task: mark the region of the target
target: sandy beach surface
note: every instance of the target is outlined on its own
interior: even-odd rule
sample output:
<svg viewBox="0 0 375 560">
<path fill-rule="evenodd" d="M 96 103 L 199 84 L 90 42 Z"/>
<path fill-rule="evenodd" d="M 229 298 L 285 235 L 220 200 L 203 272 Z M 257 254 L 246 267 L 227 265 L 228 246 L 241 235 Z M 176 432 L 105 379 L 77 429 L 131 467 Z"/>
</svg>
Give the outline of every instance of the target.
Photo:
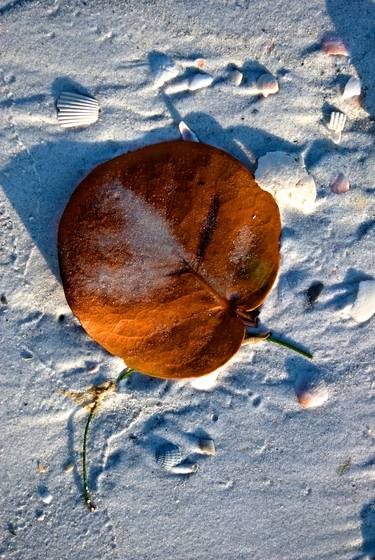
<svg viewBox="0 0 375 560">
<path fill-rule="evenodd" d="M 375 317 L 356 321 L 351 310 L 362 282 L 375 279 L 375 162 L 374 139 L 375 95 L 375 3 L 369 0 L 272 0 L 137 0 L 48 1 L 0 0 L 0 262 L 1 380 L 0 441 L 1 457 L 0 558 L 8 560 L 194 560 L 369 560 L 375 557 L 375 488 L 374 351 Z M 310 210 L 282 207 L 282 262 L 279 277 L 262 310 L 261 321 L 265 327 L 315 353 L 313 362 L 269 343 L 245 346 L 208 384 L 159 380 L 136 373 L 121 383 L 119 391 L 106 400 L 93 421 L 90 436 L 89 483 L 98 509 L 92 514 L 82 505 L 81 450 L 86 412 L 65 395 L 117 377 L 124 362 L 108 354 L 86 335 L 67 305 L 59 277 L 56 242 L 58 220 L 77 183 L 98 163 L 148 144 L 179 138 L 178 124 L 182 119 L 202 141 L 227 151 L 255 172 L 260 157 L 277 150 L 289 154 L 315 182 L 317 195 Z M 100 120 L 85 128 L 62 128 L 56 118 L 56 99 L 66 90 L 96 96 L 101 106 Z M 215 78 L 209 87 L 172 93 L 154 83 L 166 58 L 179 65 L 180 75 L 170 84 L 204 71 Z M 198 463 L 198 471 L 188 475 L 164 471 L 155 460 L 156 449 L 169 442 L 179 446 L 184 459 Z M 326 32 L 335 32 L 350 49 L 349 56 L 326 56 L 319 45 Z M 279 91 L 266 97 L 250 92 L 253 80 L 266 72 L 277 78 Z M 332 111 L 344 112 L 347 118 L 340 143 L 334 143 L 327 125 Z M 361 97 L 342 98 L 342 90 L 350 77 L 361 78 Z M 349 178 L 350 191 L 334 194 L 329 185 L 340 172 Z M 197 442 L 202 436 L 214 440 L 216 455 L 198 454 Z M 302 390 L 317 407 L 303 408 L 297 399 Z M 236 86 L 230 79 L 234 66 L 243 73 L 243 82 Z M 196 68 L 197 59 L 204 59 L 203 71 Z"/>
</svg>

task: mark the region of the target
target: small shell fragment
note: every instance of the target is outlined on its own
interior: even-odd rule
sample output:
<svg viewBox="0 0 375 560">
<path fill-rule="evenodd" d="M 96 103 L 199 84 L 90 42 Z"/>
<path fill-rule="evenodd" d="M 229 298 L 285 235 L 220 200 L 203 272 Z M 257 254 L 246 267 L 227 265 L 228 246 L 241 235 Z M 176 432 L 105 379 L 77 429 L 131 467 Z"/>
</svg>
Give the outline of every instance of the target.
<svg viewBox="0 0 375 560">
<path fill-rule="evenodd" d="M 321 406 L 327 401 L 329 397 L 329 393 L 327 388 L 325 384 L 320 384 L 315 387 L 297 393 L 297 399 L 302 408 L 316 408 Z"/>
<path fill-rule="evenodd" d="M 342 93 L 342 99 L 345 100 L 361 95 L 361 80 L 358 78 L 351 77 L 346 84 Z"/>
<path fill-rule="evenodd" d="M 182 462 L 182 455 L 180 449 L 177 445 L 171 443 L 167 443 L 159 446 L 156 451 L 155 458 L 157 463 L 162 469 L 170 471 L 178 464 Z"/>
<path fill-rule="evenodd" d="M 199 142 L 199 140 L 195 133 L 188 127 L 184 121 L 179 122 L 179 129 L 181 136 L 184 141 L 197 142 Z"/>
<path fill-rule="evenodd" d="M 154 88 L 157 89 L 161 88 L 164 84 L 172 80 L 178 76 L 180 72 L 180 68 L 174 61 L 170 59 L 166 59 L 167 61 L 161 65 L 156 74 L 154 85 Z"/>
<path fill-rule="evenodd" d="M 258 93 L 263 95 L 264 97 L 268 97 L 269 95 L 277 93 L 279 90 L 279 85 L 277 79 L 271 74 L 267 73 L 262 75 L 256 80 L 256 84 L 258 91 Z"/>
<path fill-rule="evenodd" d="M 48 505 L 52 502 L 53 498 L 53 497 L 50 493 L 47 488 L 41 488 L 39 492 L 40 497 L 44 504 Z"/>
<path fill-rule="evenodd" d="M 230 80 L 234 85 L 239 86 L 242 82 L 243 78 L 243 74 L 237 69 L 236 69 L 232 71 L 229 77 Z"/>
<path fill-rule="evenodd" d="M 333 178 L 330 184 L 330 188 L 333 193 L 337 194 L 341 194 L 347 192 L 350 188 L 350 184 L 349 180 L 343 173 L 339 173 L 335 178 Z"/>
<path fill-rule="evenodd" d="M 164 90 L 164 92 L 168 95 L 172 95 L 174 94 L 183 92 L 188 90 L 189 88 L 189 82 L 187 79 L 183 79 L 172 83 L 172 84 L 167 85 Z"/>
<path fill-rule="evenodd" d="M 202 69 L 206 66 L 206 60 L 203 58 L 197 58 L 196 60 L 195 58 L 194 64 L 197 68 Z"/>
<path fill-rule="evenodd" d="M 216 450 L 214 441 L 210 438 L 203 438 L 203 437 L 198 439 L 197 444 L 197 453 L 201 453 L 200 454 L 212 456 L 216 454 Z"/>
<path fill-rule="evenodd" d="M 57 108 L 57 118 L 60 125 L 65 128 L 78 127 L 87 126 L 97 121 L 99 117 L 99 102 L 94 98 L 73 92 L 63 92 L 59 97 L 56 104 Z"/>
<path fill-rule="evenodd" d="M 324 35 L 324 36 L 321 42 L 321 49 L 325 54 L 329 56 L 336 55 L 349 57 L 350 53 L 348 45 L 335 33 L 328 33 Z"/>
<path fill-rule="evenodd" d="M 67 474 L 73 471 L 74 467 L 74 464 L 72 463 L 67 463 L 64 467 L 63 471 Z"/>
<path fill-rule="evenodd" d="M 198 469 L 198 464 L 187 461 L 178 464 L 170 468 L 169 471 L 174 474 L 190 474 L 195 473 Z"/>
<path fill-rule="evenodd" d="M 215 78 L 211 75 L 206 73 L 198 73 L 200 74 L 195 74 L 192 78 L 189 83 L 189 90 L 191 91 L 195 91 L 204 88 L 209 87 L 212 83 L 214 79 Z"/>
<path fill-rule="evenodd" d="M 356 299 L 354 303 L 349 312 L 350 316 L 358 323 L 363 323 L 370 319 L 375 313 L 375 280 L 367 280 L 359 283 L 358 292 Z"/>
</svg>

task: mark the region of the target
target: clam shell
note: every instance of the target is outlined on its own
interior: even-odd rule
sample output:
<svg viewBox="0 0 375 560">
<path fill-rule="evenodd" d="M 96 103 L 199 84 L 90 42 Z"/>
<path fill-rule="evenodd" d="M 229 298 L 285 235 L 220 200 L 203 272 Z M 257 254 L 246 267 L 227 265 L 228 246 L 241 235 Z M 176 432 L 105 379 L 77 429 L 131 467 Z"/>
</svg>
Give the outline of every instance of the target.
<svg viewBox="0 0 375 560">
<path fill-rule="evenodd" d="M 188 127 L 184 121 L 179 122 L 179 129 L 181 136 L 184 141 L 197 142 L 199 142 L 199 140 L 195 133 Z"/>
<path fill-rule="evenodd" d="M 375 313 L 375 280 L 367 280 L 359 283 L 358 289 L 358 293 L 355 301 L 349 312 L 350 316 L 358 323 L 363 323 L 370 319 Z"/>
<path fill-rule="evenodd" d="M 261 75 L 256 81 L 256 86 L 258 90 L 258 93 L 262 94 L 264 97 L 268 97 L 269 95 L 277 93 L 279 90 L 279 85 L 277 79 L 271 74 L 267 73 Z"/>
<path fill-rule="evenodd" d="M 321 49 L 326 55 L 331 56 L 333 55 L 350 56 L 349 46 L 337 35 L 333 33 L 327 33 L 323 38 L 321 42 Z"/>
<path fill-rule="evenodd" d="M 189 83 L 189 89 L 190 91 L 194 91 L 207 87 L 211 85 L 214 79 L 214 77 L 209 74 L 205 73 L 200 73 L 193 76 Z"/>
<path fill-rule="evenodd" d="M 361 95 L 361 80 L 358 78 L 351 77 L 346 84 L 343 91 L 342 95 L 342 99 L 344 100 L 357 96 Z"/>
<path fill-rule="evenodd" d="M 295 385 L 295 391 L 299 404 L 304 408 L 315 408 L 323 405 L 328 399 L 330 395 L 327 385 L 323 379 L 317 379 L 315 375 L 310 375 L 306 372 L 301 372 L 299 376 L 297 377 Z"/>
<path fill-rule="evenodd" d="M 350 188 L 350 184 L 349 180 L 343 173 L 339 173 L 335 178 L 333 178 L 330 184 L 330 188 L 333 193 L 340 194 L 347 192 Z"/>
<path fill-rule="evenodd" d="M 155 455 L 155 459 L 157 463 L 161 468 L 165 470 L 170 471 L 177 465 L 182 462 L 182 455 L 180 449 L 177 445 L 171 443 L 167 443 L 159 446 L 156 451 Z"/>
<path fill-rule="evenodd" d="M 56 104 L 57 108 L 57 118 L 60 125 L 65 128 L 87 126 L 97 121 L 99 117 L 99 112 L 100 108 L 97 100 L 93 98 L 73 92 L 63 92 L 59 97 Z"/>
</svg>

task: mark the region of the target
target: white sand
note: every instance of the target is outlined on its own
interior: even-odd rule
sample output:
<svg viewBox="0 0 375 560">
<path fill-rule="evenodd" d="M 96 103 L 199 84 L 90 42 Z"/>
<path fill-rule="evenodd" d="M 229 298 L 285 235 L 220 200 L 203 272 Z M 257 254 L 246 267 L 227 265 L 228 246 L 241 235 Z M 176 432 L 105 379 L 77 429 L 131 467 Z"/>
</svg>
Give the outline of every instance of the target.
<svg viewBox="0 0 375 560">
<path fill-rule="evenodd" d="M 46 1 L 0 0 L 0 85 L 1 149 L 0 154 L 1 374 L 1 558 L 12 560 L 160 560 L 164 558 L 242 560 L 308 560 L 369 558 L 375 554 L 375 522 L 374 317 L 362 325 L 343 317 L 342 310 L 354 302 L 360 281 L 375 278 L 374 129 L 375 101 L 373 21 L 375 4 L 369 1 L 314 0 L 291 3 L 287 0 L 166 1 Z M 90 514 L 81 504 L 79 471 L 63 471 L 72 462 L 79 467 L 84 416 L 61 392 L 80 389 L 115 376 L 123 366 L 88 339 L 68 309 L 58 277 L 56 234 L 58 219 L 75 185 L 94 165 L 130 149 L 179 136 L 177 124 L 182 118 L 202 141 L 223 148 L 254 169 L 257 159 L 269 151 L 304 152 L 306 169 L 315 179 L 318 197 L 310 216 L 296 211 L 283 212 L 282 266 L 279 279 L 261 313 L 262 323 L 313 350 L 314 365 L 268 343 L 246 346 L 223 370 L 209 392 L 187 384 L 154 380 L 137 374 L 122 384 L 121 394 L 112 396 L 94 422 L 90 440 L 90 482 L 99 511 Z M 177 61 L 204 57 L 215 82 L 207 89 L 167 97 L 155 90 L 149 67 L 159 56 L 153 51 L 162 51 Z M 72 89 L 98 96 L 102 109 L 100 121 L 84 130 L 68 130 L 58 127 L 54 104 L 60 91 Z M 188 478 L 165 473 L 156 466 L 153 452 L 164 439 L 180 445 L 185 456 L 198 461 L 200 469 Z M 248 81 L 266 69 L 278 78 L 281 91 L 266 98 L 249 97 L 244 89 L 224 80 L 227 64 L 237 64 Z M 304 411 L 297 402 L 294 383 L 304 375 L 323 380 L 331 397 L 320 407 Z M 325 31 L 335 30 L 351 45 L 352 59 L 325 57 L 314 47 Z M 347 112 L 348 119 L 340 146 L 332 144 L 325 126 L 332 108 Z M 361 78 L 366 111 L 342 98 L 338 87 L 357 74 Z M 214 457 L 193 457 L 191 437 L 201 431 L 214 440 L 218 452 Z M 351 190 L 339 196 L 329 191 L 329 180 L 341 171 L 349 177 Z M 305 290 L 317 279 L 326 287 L 311 309 L 305 302 Z"/>
</svg>

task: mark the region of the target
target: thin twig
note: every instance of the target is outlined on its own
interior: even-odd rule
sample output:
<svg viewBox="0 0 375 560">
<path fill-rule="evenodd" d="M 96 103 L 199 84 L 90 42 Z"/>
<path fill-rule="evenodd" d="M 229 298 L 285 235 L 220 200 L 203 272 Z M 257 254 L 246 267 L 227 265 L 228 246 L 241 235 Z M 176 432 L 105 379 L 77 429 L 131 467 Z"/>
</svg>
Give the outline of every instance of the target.
<svg viewBox="0 0 375 560">
<path fill-rule="evenodd" d="M 83 479 L 83 496 L 85 504 L 90 511 L 95 511 L 96 507 L 93 503 L 92 500 L 89 489 L 88 481 L 87 464 L 88 463 L 87 456 L 87 447 L 89 428 L 95 414 L 98 408 L 101 397 L 100 392 L 90 406 L 90 411 L 86 423 L 83 439 L 82 461 Z M 132 374 L 135 370 L 131 368 L 126 368 L 123 372 L 122 371 L 116 380 L 116 386 L 124 379 Z"/>
</svg>

